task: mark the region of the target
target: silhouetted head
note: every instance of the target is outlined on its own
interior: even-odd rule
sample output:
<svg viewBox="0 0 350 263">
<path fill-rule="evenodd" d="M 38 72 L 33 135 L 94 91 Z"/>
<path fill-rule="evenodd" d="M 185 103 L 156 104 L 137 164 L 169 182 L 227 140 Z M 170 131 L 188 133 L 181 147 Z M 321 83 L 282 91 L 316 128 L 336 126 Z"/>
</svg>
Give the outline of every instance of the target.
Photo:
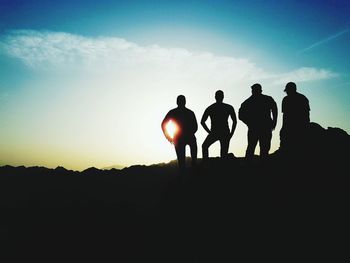
<svg viewBox="0 0 350 263">
<path fill-rule="evenodd" d="M 185 107 L 186 101 L 186 99 L 184 95 L 179 95 L 177 98 L 177 103 L 178 107 Z"/>
<path fill-rule="evenodd" d="M 295 83 L 293 82 L 288 82 L 285 87 L 284 91 L 288 94 L 292 94 L 296 93 L 297 88 Z"/>
<path fill-rule="evenodd" d="M 252 93 L 253 95 L 257 95 L 262 93 L 262 86 L 258 83 L 254 84 L 251 86 Z"/>
<path fill-rule="evenodd" d="M 222 102 L 224 98 L 224 92 L 222 90 L 218 90 L 217 92 L 216 90 L 215 97 L 216 101 L 218 102 Z"/>
</svg>

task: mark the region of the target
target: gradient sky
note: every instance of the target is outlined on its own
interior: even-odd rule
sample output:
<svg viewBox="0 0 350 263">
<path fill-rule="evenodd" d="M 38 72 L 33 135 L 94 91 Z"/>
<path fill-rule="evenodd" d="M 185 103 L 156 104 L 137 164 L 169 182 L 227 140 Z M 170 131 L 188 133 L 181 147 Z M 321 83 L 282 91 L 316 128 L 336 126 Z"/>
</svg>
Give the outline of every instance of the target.
<svg viewBox="0 0 350 263">
<path fill-rule="evenodd" d="M 46 0 L 28 1 L 0 0 L 0 164 L 55 167 L 59 165 L 78 170 L 93 166 L 100 168 L 116 165 L 148 164 L 168 161 L 175 158 L 175 151 L 162 135 L 160 124 L 165 114 L 176 105 L 176 95 L 183 94 L 187 99 L 187 106 L 194 111 L 199 122 L 205 108 L 214 102 L 214 92 L 221 88 L 225 94 L 225 102 L 233 105 L 237 113 L 240 105 L 250 94 L 250 86 L 258 81 L 263 85 L 263 93 L 273 96 L 279 107 L 278 127 L 273 134 L 272 152 L 278 148 L 282 116 L 280 111 L 284 85 L 289 81 L 297 82 L 298 90 L 309 98 L 311 109 L 311 120 L 325 127 L 339 127 L 350 133 L 350 62 L 349 57 L 350 35 L 350 1 L 163 1 L 50 1 Z M 243 156 L 247 142 L 245 125 L 239 121 L 236 132 L 231 141 L 230 150 L 237 156 Z M 205 137 L 205 131 L 200 127 L 197 136 L 199 148 Z M 218 143 L 209 150 L 212 157 L 219 154 Z"/>
</svg>

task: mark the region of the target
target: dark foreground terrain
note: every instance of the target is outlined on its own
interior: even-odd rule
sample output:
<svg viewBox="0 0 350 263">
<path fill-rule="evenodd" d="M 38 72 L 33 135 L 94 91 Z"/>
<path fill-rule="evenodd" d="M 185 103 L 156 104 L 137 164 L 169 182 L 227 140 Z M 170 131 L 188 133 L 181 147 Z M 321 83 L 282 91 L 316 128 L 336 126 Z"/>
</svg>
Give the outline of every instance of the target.
<svg viewBox="0 0 350 263">
<path fill-rule="evenodd" d="M 249 163 L 240 158 L 231 157 L 225 160 L 213 159 L 180 173 L 174 163 L 149 166 L 134 166 L 120 170 L 100 170 L 91 168 L 81 172 L 69 171 L 62 168 L 50 169 L 39 167 L 0 167 L 0 215 L 1 255 L 14 261 L 77 262 L 89 260 L 100 262 L 229 262 L 236 260 L 276 260 L 313 261 L 320 258 L 333 262 L 348 256 L 349 244 L 349 159 L 347 154 L 349 143 L 348 135 L 340 136 L 324 135 L 322 145 L 316 140 L 311 150 L 307 149 L 296 156 L 286 156 L 277 151 L 264 162 L 257 159 Z M 0 262 L 11 262 L 7 259 Z"/>
</svg>

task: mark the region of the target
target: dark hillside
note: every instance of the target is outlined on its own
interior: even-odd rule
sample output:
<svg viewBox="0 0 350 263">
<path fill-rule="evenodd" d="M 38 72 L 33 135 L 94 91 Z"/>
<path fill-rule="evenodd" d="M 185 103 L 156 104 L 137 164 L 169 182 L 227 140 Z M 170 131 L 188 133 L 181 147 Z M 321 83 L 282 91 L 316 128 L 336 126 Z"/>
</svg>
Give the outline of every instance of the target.
<svg viewBox="0 0 350 263">
<path fill-rule="evenodd" d="M 0 233 L 4 251 L 13 258 L 22 257 L 50 262 L 55 261 L 83 261 L 89 259 L 100 262 L 106 259 L 110 261 L 133 262 L 149 261 L 156 262 L 222 262 L 243 256 L 247 259 L 257 257 L 261 259 L 288 259 L 306 251 L 311 259 L 318 255 L 334 259 L 345 251 L 346 243 L 339 241 L 348 237 L 349 182 L 348 163 L 349 136 L 344 131 L 334 128 L 324 129 L 317 124 L 313 124 L 308 146 L 297 156 L 286 155 L 277 150 L 265 163 L 257 158 L 250 163 L 241 158 L 232 157 L 225 160 L 215 158 L 179 174 L 175 162 L 149 166 L 134 166 L 122 169 L 101 170 L 90 168 L 82 172 L 70 171 L 63 168 L 49 169 L 42 167 L 0 167 Z"/>
</svg>

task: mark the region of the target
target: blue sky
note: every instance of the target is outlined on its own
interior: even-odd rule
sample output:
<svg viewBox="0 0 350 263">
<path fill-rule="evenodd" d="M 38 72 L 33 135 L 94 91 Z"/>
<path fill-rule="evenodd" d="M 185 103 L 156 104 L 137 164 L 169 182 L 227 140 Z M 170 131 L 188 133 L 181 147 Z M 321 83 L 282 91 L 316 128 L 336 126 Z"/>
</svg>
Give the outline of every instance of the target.
<svg viewBox="0 0 350 263">
<path fill-rule="evenodd" d="M 163 139 L 158 125 L 166 111 L 175 106 L 176 95 L 183 93 L 187 98 L 188 106 L 194 110 L 199 120 L 206 106 L 213 102 L 213 93 L 218 89 L 224 89 L 226 102 L 232 104 L 237 111 L 242 101 L 250 95 L 249 86 L 256 82 L 261 82 L 265 93 L 273 96 L 279 106 L 284 95 L 283 87 L 287 81 L 296 81 L 299 91 L 309 97 L 311 106 L 311 119 L 325 127 L 336 126 L 350 132 L 349 113 L 350 62 L 348 58 L 350 39 L 350 2 L 344 1 L 92 1 L 0 1 L 0 124 L 3 128 L 0 132 L 0 164 L 57 166 L 62 165 L 75 169 L 81 169 L 91 166 L 101 167 L 116 164 L 126 165 L 167 161 L 175 158 L 173 149 Z M 246 128 L 240 122 L 229 150 L 239 156 L 244 153 Z M 197 135 L 199 145 L 204 140 L 205 134 L 201 129 Z M 278 148 L 278 132 L 274 132 L 273 149 Z M 218 149 L 214 145 L 212 155 L 218 154 Z M 140 122 L 140 132 L 136 120 Z"/>
</svg>

